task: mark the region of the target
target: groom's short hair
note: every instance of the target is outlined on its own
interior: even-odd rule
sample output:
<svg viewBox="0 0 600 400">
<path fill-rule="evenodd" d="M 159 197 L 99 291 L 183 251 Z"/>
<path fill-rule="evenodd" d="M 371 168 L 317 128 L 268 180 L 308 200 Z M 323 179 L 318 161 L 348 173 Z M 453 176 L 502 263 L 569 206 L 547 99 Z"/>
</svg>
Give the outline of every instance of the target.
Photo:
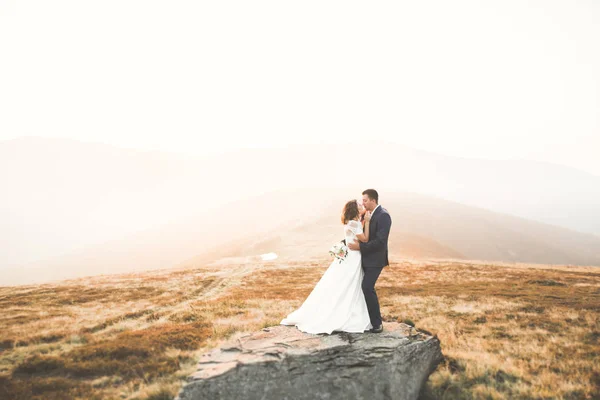
<svg viewBox="0 0 600 400">
<path fill-rule="evenodd" d="M 363 195 L 367 195 L 370 199 L 375 200 L 378 204 L 378 192 L 374 189 L 367 189 L 362 192 Z"/>
</svg>

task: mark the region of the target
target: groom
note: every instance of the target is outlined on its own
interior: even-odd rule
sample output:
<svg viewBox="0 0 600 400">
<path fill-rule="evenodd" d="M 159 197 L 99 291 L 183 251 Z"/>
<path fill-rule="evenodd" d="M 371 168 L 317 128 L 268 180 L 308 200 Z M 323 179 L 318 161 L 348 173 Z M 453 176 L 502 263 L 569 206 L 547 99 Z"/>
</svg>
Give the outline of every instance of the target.
<svg viewBox="0 0 600 400">
<path fill-rule="evenodd" d="M 389 264 L 388 257 L 388 238 L 391 226 L 391 218 L 387 210 L 382 207 L 378 204 L 378 194 L 376 190 L 372 189 L 368 189 L 362 192 L 364 208 L 372 213 L 370 222 L 369 239 L 367 243 L 354 241 L 347 246 L 353 250 L 360 250 L 362 257 L 362 267 L 364 271 L 364 276 L 362 284 L 362 288 L 365 298 L 370 318 L 373 328 L 368 331 L 375 333 L 379 333 L 383 331 L 383 327 L 379 304 L 375 288 L 375 284 L 383 268 Z"/>
</svg>

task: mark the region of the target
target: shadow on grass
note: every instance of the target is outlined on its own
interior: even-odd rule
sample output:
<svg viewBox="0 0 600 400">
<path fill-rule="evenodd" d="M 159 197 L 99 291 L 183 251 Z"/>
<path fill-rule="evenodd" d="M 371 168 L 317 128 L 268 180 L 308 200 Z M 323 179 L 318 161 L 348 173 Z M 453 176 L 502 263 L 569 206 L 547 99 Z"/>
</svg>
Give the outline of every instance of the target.
<svg viewBox="0 0 600 400">
<path fill-rule="evenodd" d="M 481 385 L 494 389 L 499 392 L 510 392 L 510 387 L 521 382 L 520 378 L 501 369 L 494 371 L 487 370 L 476 376 L 470 376 L 466 372 L 466 364 L 464 360 L 457 359 L 445 356 L 444 360 L 438 365 L 438 369 L 445 370 L 444 379 L 440 382 L 439 380 L 434 387 L 428 380 L 423 387 L 419 396 L 419 400 L 430 400 L 449 399 L 455 400 L 482 399 L 481 393 L 475 393 L 473 389 L 477 386 Z"/>
</svg>

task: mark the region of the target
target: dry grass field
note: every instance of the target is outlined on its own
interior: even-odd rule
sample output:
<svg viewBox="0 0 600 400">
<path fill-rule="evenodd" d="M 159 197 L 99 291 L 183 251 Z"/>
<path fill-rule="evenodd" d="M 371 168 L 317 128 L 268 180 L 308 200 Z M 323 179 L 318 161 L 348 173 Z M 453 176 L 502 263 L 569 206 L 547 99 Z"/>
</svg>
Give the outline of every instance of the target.
<svg viewBox="0 0 600 400">
<path fill-rule="evenodd" d="M 199 354 L 233 336 L 277 324 L 288 313 L 300 305 L 330 263 L 326 258 L 319 262 L 224 262 L 196 268 L 77 279 L 54 284 L 0 288 L 0 399 L 171 399 L 194 368 Z M 600 269 L 589 267 L 561 267 L 456 261 L 416 261 L 398 260 L 384 270 L 377 284 L 384 321 L 404 321 L 439 337 L 446 359 L 431 376 L 421 395 L 424 399 L 599 399 L 600 387 Z"/>
</svg>

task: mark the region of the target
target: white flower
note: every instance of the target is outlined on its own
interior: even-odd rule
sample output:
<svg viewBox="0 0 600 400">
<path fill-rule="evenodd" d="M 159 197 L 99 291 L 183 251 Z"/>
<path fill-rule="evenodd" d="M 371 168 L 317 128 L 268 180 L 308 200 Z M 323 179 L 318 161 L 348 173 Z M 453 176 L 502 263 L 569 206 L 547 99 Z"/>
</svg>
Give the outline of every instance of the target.
<svg viewBox="0 0 600 400">
<path fill-rule="evenodd" d="M 339 243 L 334 244 L 329 251 L 330 255 L 339 260 L 340 264 L 342 262 L 341 261 L 345 259 L 348 253 L 348 248 L 341 242 L 337 242 Z"/>
</svg>

